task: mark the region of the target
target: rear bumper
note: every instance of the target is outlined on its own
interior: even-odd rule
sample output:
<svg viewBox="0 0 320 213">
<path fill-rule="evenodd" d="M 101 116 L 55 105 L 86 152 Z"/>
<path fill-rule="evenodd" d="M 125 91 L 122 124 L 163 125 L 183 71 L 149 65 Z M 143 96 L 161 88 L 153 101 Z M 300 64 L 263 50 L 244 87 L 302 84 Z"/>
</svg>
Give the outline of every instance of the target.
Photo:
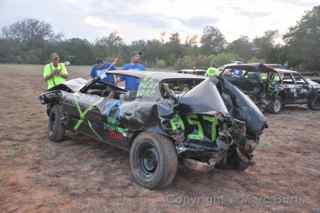
<svg viewBox="0 0 320 213">
<path fill-rule="evenodd" d="M 186 142 L 179 144 L 176 146 L 177 152 L 178 155 L 184 153 L 195 153 L 198 155 L 204 154 L 203 155 L 214 153 L 217 152 L 219 152 L 220 149 L 216 146 L 207 146 L 200 143 L 202 142 L 199 142 L 199 144 L 192 142 Z"/>
<path fill-rule="evenodd" d="M 40 95 L 39 98 L 41 104 L 46 104 L 59 103 L 60 97 L 61 97 L 61 93 L 58 91 L 49 91 L 51 92 L 47 92 Z"/>
</svg>

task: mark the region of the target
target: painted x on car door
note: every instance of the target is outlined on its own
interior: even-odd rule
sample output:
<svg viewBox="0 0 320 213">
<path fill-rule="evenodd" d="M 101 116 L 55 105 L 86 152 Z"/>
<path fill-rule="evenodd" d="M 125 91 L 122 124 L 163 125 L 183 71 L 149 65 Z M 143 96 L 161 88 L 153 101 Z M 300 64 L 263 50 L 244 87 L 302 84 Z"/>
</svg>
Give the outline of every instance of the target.
<svg viewBox="0 0 320 213">
<path fill-rule="evenodd" d="M 97 106 L 99 104 L 105 99 L 97 95 L 88 94 L 80 93 L 74 93 L 71 101 L 73 109 L 72 112 L 74 120 L 71 123 L 71 127 L 73 130 L 82 132 L 91 136 L 93 136 L 100 140 L 104 138 L 100 135 L 103 131 L 103 123 L 102 119 L 101 114 Z"/>
</svg>

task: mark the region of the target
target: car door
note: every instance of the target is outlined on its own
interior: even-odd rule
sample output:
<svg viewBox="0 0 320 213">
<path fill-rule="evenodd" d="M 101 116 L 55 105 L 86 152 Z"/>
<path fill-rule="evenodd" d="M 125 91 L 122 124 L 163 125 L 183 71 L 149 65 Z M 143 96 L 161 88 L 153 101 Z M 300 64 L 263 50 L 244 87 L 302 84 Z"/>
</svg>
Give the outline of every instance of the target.
<svg viewBox="0 0 320 213">
<path fill-rule="evenodd" d="M 282 81 L 283 91 L 282 96 L 283 100 L 282 101 L 287 104 L 291 104 L 296 102 L 295 101 L 297 97 L 297 92 L 294 79 L 290 73 L 285 73 L 283 74 L 282 75 Z"/>
<path fill-rule="evenodd" d="M 103 123 L 100 111 L 98 105 L 102 103 L 105 98 L 95 95 L 78 92 L 78 93 L 73 94 L 72 100 L 73 112 L 73 120 L 71 126 L 73 130 L 82 132 L 88 135 L 93 136 L 100 140 L 104 138 L 101 134 L 103 131 Z"/>
<path fill-rule="evenodd" d="M 310 89 L 309 85 L 305 79 L 298 73 L 292 73 L 292 77 L 293 77 L 295 83 L 295 87 L 296 93 L 295 103 L 299 103 L 304 104 L 302 103 L 307 103 L 308 94 L 310 93 Z"/>
<path fill-rule="evenodd" d="M 243 91 L 248 94 L 252 96 L 256 96 L 263 92 L 263 87 L 260 75 L 262 74 L 254 70 L 250 70 L 246 72 L 245 73 L 241 78 Z"/>
</svg>

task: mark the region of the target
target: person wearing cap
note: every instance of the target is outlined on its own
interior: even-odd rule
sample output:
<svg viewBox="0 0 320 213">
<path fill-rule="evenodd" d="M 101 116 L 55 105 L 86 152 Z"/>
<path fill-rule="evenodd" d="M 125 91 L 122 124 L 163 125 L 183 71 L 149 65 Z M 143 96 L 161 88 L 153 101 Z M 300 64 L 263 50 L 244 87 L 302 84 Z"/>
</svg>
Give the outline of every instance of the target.
<svg viewBox="0 0 320 213">
<path fill-rule="evenodd" d="M 47 89 L 49 90 L 56 86 L 64 83 L 68 76 L 68 73 L 66 68 L 64 64 L 62 63 L 60 63 L 60 58 L 58 54 L 56 53 L 52 53 L 51 56 L 51 63 L 47 64 L 43 69 L 43 77 L 44 79 L 47 83 Z"/>
<path fill-rule="evenodd" d="M 141 53 L 136 53 L 132 56 L 131 63 L 123 65 L 123 70 L 141 71 L 144 71 L 145 69 L 144 65 L 140 63 Z M 137 91 L 139 86 L 139 81 L 137 78 L 126 76 L 124 76 L 120 78 L 121 81 L 125 81 L 125 89 L 129 91 Z"/>
<path fill-rule="evenodd" d="M 218 76 L 220 72 L 217 68 L 213 67 L 210 67 L 207 69 L 206 76 L 211 77 Z"/>
<path fill-rule="evenodd" d="M 115 84 L 115 81 L 112 75 L 111 74 L 107 74 L 106 71 L 109 71 L 116 70 L 115 66 L 111 63 L 103 63 L 105 62 L 101 59 L 98 59 L 96 62 L 96 63 L 92 68 L 90 72 L 90 76 L 93 78 L 100 77 L 101 79 L 100 81 L 110 84 Z"/>
</svg>

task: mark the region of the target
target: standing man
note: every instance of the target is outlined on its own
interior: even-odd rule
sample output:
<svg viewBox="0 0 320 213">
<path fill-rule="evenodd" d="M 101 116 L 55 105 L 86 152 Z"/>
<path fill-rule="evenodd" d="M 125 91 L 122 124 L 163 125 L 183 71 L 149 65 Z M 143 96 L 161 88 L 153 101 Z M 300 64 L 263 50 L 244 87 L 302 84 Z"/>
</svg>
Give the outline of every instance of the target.
<svg viewBox="0 0 320 213">
<path fill-rule="evenodd" d="M 118 58 L 115 58 L 112 63 L 104 63 L 102 59 L 98 59 L 96 62 L 96 65 L 93 66 L 91 70 L 90 75 L 93 78 L 100 77 L 103 82 L 114 85 L 115 83 L 113 76 L 109 74 L 106 74 L 106 71 L 110 71 L 115 70 L 117 69 L 113 65 L 117 62 Z"/>
<path fill-rule="evenodd" d="M 60 63 L 60 59 L 58 54 L 56 53 L 52 53 L 51 56 L 51 63 L 50 63 L 46 65 L 45 66 L 43 70 L 43 77 L 46 82 L 47 82 L 48 88 L 47 86 L 48 90 L 49 90 L 56 86 L 64 83 L 68 76 L 68 73 L 66 68 L 64 64 L 62 63 Z"/>
<path fill-rule="evenodd" d="M 141 53 L 135 53 L 132 57 L 131 62 L 130 64 L 126 64 L 123 66 L 123 70 L 143 71 L 145 70 L 145 69 L 144 65 L 140 63 Z M 129 91 L 137 91 L 139 86 L 139 80 L 133 77 L 125 76 L 124 76 L 120 78 L 122 79 L 120 80 L 125 81 L 125 89 Z"/>
</svg>

